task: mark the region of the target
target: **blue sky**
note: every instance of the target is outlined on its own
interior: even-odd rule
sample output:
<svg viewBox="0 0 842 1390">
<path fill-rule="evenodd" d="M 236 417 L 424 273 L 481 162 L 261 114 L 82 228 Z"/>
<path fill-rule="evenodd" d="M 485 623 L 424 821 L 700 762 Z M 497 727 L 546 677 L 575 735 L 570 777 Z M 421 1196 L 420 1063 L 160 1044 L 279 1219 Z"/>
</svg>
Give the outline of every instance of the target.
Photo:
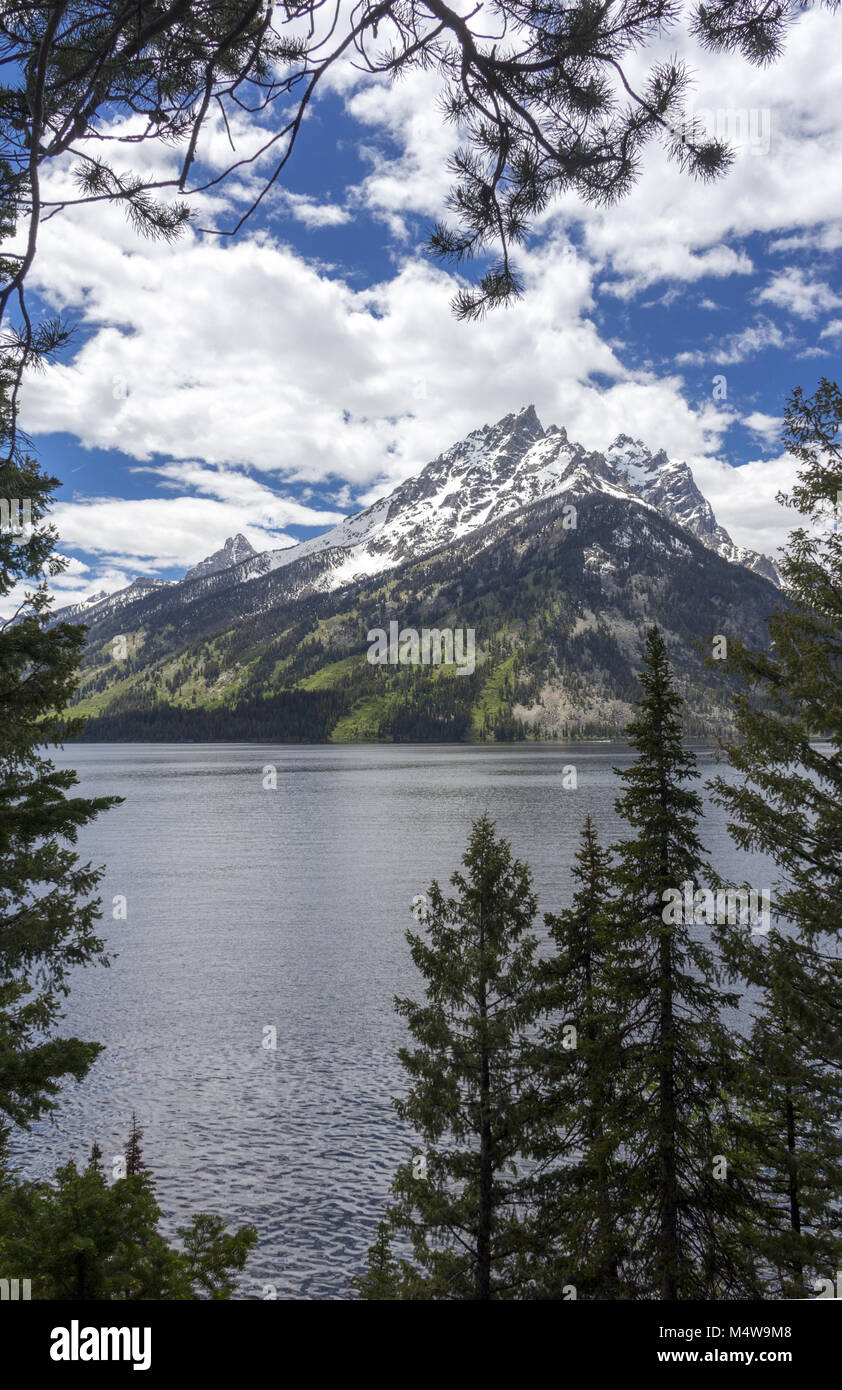
<svg viewBox="0 0 842 1390">
<path fill-rule="evenodd" d="M 55 516 L 71 567 L 59 584 L 62 602 L 121 586 L 142 573 L 174 578 L 240 530 L 260 549 L 312 535 L 386 491 L 471 429 L 533 401 L 543 421 L 598 449 L 622 431 L 689 461 L 722 522 L 740 543 L 773 552 L 792 522 L 774 500 L 794 472 L 778 441 L 785 398 L 796 383 L 811 391 L 821 375 L 838 376 L 842 329 L 842 111 L 842 50 L 838 16 L 807 11 L 795 27 L 782 62 L 764 73 L 733 58 L 686 52 L 698 75 L 690 107 L 736 144 L 734 169 L 715 187 L 692 184 L 653 145 L 633 195 L 613 210 L 587 209 L 571 195 L 547 209 L 519 260 L 528 286 L 524 301 L 480 324 L 456 324 L 448 306 L 459 279 L 426 259 L 423 247 L 431 222 L 441 215 L 449 181 L 445 165 L 455 135 L 438 120 L 435 76 L 419 72 L 393 88 L 342 69 L 314 108 L 285 181 L 235 241 L 190 233 L 171 248 L 138 240 L 115 209 L 73 208 L 44 226 L 32 283 L 40 306 L 77 324 L 77 336 L 61 362 L 27 384 L 22 418 L 46 465 L 63 480 Z M 247 182 L 200 206 L 200 224 L 231 225 L 253 186 Z M 225 141 L 217 128 L 204 144 L 205 168 L 221 167 Z M 239 150 L 253 149 L 258 133 L 245 122 L 234 132 Z"/>
</svg>

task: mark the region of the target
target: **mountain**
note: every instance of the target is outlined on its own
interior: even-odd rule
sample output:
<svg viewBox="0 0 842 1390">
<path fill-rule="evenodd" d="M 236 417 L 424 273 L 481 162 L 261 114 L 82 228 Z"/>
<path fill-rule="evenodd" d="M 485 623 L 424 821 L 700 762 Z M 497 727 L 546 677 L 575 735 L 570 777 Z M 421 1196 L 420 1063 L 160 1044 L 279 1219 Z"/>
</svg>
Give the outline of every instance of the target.
<svg viewBox="0 0 842 1390">
<path fill-rule="evenodd" d="M 642 443 L 621 434 L 604 454 L 588 451 L 555 425 L 544 431 L 533 405 L 471 433 L 382 500 L 319 537 L 277 555 L 275 564 L 291 564 L 303 555 L 333 549 L 351 552 L 330 571 L 325 587 L 335 588 L 353 579 L 372 574 L 439 548 L 540 498 L 560 495 L 582 484 L 591 490 L 640 499 L 689 530 L 718 555 L 778 582 L 775 566 L 767 557 L 735 545 L 696 486 L 689 465 L 660 451 L 653 455 Z"/>
<path fill-rule="evenodd" d="M 587 450 L 554 425 L 544 430 L 533 405 L 469 434 L 384 498 L 318 536 L 284 548 L 258 553 L 240 533 L 174 583 L 153 579 L 138 579 L 126 590 L 57 612 L 56 619 L 96 621 L 154 592 L 156 609 L 162 616 L 201 599 L 210 589 L 241 588 L 277 569 L 290 568 L 287 587 L 305 595 L 315 590 L 332 591 L 381 573 L 447 545 L 542 498 L 560 496 L 578 488 L 641 501 L 682 526 L 716 554 L 779 583 L 776 567 L 768 557 L 737 546 L 716 520 L 710 506 L 697 487 L 687 464 L 621 434 L 604 454 Z M 250 611 L 251 596 L 243 593 L 243 613 Z"/>
<path fill-rule="evenodd" d="M 728 666 L 706 663 L 714 636 L 733 636 L 760 647 L 766 642 L 765 619 L 782 598 L 758 557 L 737 549 L 717 523 L 686 466 L 621 435 L 605 454 L 587 451 L 556 427 L 544 430 L 532 407 L 474 432 L 371 507 L 303 544 L 258 555 L 238 536 L 176 584 L 155 584 L 127 602 L 128 590 L 84 611 L 89 633 L 76 709 L 92 716 L 85 737 L 92 739 L 178 739 L 349 740 L 365 738 L 453 740 L 618 735 L 632 712 L 644 630 L 656 620 L 664 629 L 688 708 L 688 731 L 704 737 L 728 724 Z M 476 632 L 476 669 L 369 664 L 369 632 L 395 622 L 404 629 L 469 628 Z M 115 659 L 113 636 L 126 636 L 126 660 Z"/>
<path fill-rule="evenodd" d="M 186 572 L 184 577 L 186 581 L 199 578 L 225 570 L 240 564 L 258 553 L 243 534 L 239 534 L 226 540 L 223 547 Z"/>
<path fill-rule="evenodd" d="M 109 594 L 104 591 L 91 596 L 79 603 L 56 610 L 53 616 L 53 622 L 65 621 L 70 622 L 83 621 L 86 625 L 108 618 L 151 594 L 157 594 L 163 590 L 175 587 L 171 582 L 155 578 L 139 577 L 125 588 Z"/>
<path fill-rule="evenodd" d="M 724 559 L 745 566 L 776 584 L 781 583 L 775 563 L 767 556 L 736 545 L 722 526 L 717 523 L 712 508 L 697 487 L 686 461 L 668 458 L 663 449 L 653 455 L 640 440 L 634 441 L 622 433 L 607 450 L 607 458 L 617 472 L 624 477 L 640 496 L 664 515 L 679 523 Z"/>
</svg>

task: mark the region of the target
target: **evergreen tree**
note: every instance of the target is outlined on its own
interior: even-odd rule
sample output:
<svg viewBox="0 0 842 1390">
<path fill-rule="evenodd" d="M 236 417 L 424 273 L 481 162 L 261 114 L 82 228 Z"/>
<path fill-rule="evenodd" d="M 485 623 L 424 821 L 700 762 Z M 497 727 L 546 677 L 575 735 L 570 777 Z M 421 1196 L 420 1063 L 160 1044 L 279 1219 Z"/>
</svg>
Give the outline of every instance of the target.
<svg viewBox="0 0 842 1390">
<path fill-rule="evenodd" d="M 253 1228 L 246 1226 L 229 1235 L 219 1217 L 202 1214 L 177 1231 L 184 1248 L 171 1247 L 159 1229 L 161 1216 L 147 1173 L 138 1173 L 108 1184 L 97 1145 L 93 1148 L 87 1165 L 80 1173 L 72 1161 L 58 1169 L 52 1183 L 29 1183 L 8 1179 L 0 1188 L 0 1267 L 24 1272 L 32 1281 L 32 1298 L 46 1300 L 229 1299 L 257 1237 Z"/>
<path fill-rule="evenodd" d="M 11 1124 L 26 1126 L 51 1107 L 64 1077 L 82 1078 L 99 1052 L 99 1044 L 55 1035 L 71 969 L 106 958 L 96 928 L 100 904 L 94 892 L 102 874 L 81 860 L 73 849 L 79 830 L 119 798 L 68 795 L 78 781 L 73 770 L 58 770 L 46 749 L 81 730 L 82 721 L 65 721 L 61 714 L 73 694 L 84 631 L 65 623 L 51 625 L 47 577 L 57 575 L 66 564 L 55 552 L 56 532 L 44 522 L 57 479 L 47 476 L 13 433 L 14 407 L 11 398 L 16 365 L 14 354 L 0 358 L 0 442 L 9 449 L 0 469 L 0 499 L 8 505 L 8 517 L 0 527 L 0 598 L 17 603 L 14 618 L 0 623 L 0 1145 Z"/>
<path fill-rule="evenodd" d="M 729 831 L 742 849 L 768 855 L 778 867 L 773 901 L 781 927 L 770 934 L 766 948 L 749 954 L 731 945 L 731 962 L 764 993 L 754 1035 L 756 1071 L 753 1105 L 766 1124 L 767 1153 L 757 1157 L 758 1171 L 769 1184 L 765 1242 L 782 1291 L 809 1288 L 812 1273 L 831 1278 L 839 1264 L 833 1237 L 842 1195 L 837 1135 L 842 1086 L 842 964 L 839 947 L 842 912 L 842 424 L 842 391 L 825 377 L 811 398 L 796 388 L 787 404 L 783 442 L 802 465 L 792 495 L 780 497 L 803 516 L 806 524 L 793 531 L 780 565 L 786 600 L 769 618 L 770 650 L 753 653 L 738 643 L 729 643 L 729 662 L 743 681 L 734 701 L 736 734 L 725 746 L 729 762 L 742 776 L 736 785 L 719 775 L 713 783 L 714 797 L 729 811 Z"/>
<path fill-rule="evenodd" d="M 721 1170 L 728 1130 L 727 1092 L 736 1084 L 738 1047 L 722 1020 L 725 1009 L 736 1004 L 738 996 L 721 991 L 713 952 L 674 901 L 686 883 L 695 887 L 706 875 L 704 853 L 697 832 L 702 800 L 689 784 L 696 776 L 696 757 L 682 745 L 681 699 L 673 688 L 665 641 L 657 627 L 648 631 L 641 682 L 643 694 L 626 736 L 639 755 L 633 767 L 618 773 L 626 788 L 615 805 L 632 834 L 614 847 L 618 862 L 611 874 L 616 895 L 615 947 L 610 965 L 613 997 L 628 1024 L 621 1084 L 628 1099 L 610 1141 L 627 1155 L 626 1191 L 635 1216 L 625 1275 L 636 1296 L 667 1300 L 752 1295 L 757 1288 L 751 1259 L 744 1260 L 735 1234 L 750 1214 L 747 1194 L 738 1174 Z"/>
<path fill-rule="evenodd" d="M 446 899 L 435 881 L 429 891 L 424 934 L 408 933 L 412 958 L 426 980 L 424 1004 L 400 998 L 395 1005 L 408 1024 L 414 1044 L 398 1054 L 411 1082 L 406 1098 L 395 1103 L 398 1115 L 412 1125 L 422 1141 L 398 1170 L 391 1187 L 395 1197 L 386 1214 L 365 1275 L 356 1284 L 363 1297 L 432 1300 L 485 1300 L 527 1296 L 534 1274 L 528 1255 L 530 1237 L 525 1202 L 528 1186 L 523 1160 L 534 1150 L 539 1111 L 534 1084 L 536 1021 L 543 1006 L 532 923 L 537 909 L 528 866 L 513 858 L 508 842 L 496 838 L 494 824 L 484 815 L 474 823 L 463 860 L 465 872 L 456 871 L 450 879 L 458 895 Z"/>
<path fill-rule="evenodd" d="M 546 1050 L 541 1060 L 552 1123 L 536 1152 L 541 1161 L 535 1181 L 536 1240 L 547 1266 L 546 1293 L 551 1296 L 608 1299 L 622 1296 L 621 1269 L 626 1221 L 624 1164 L 615 1139 L 624 1094 L 616 1082 L 623 1059 L 623 1021 L 612 995 L 614 980 L 610 970 L 614 933 L 614 907 L 610 892 L 610 855 L 600 847 L 592 819 L 587 817 L 571 873 L 575 887 L 571 906 L 560 914 L 545 916 L 555 950 L 544 966 L 547 988 L 547 1011 L 552 1015 L 541 1035 Z"/>
<path fill-rule="evenodd" d="M 127 1176 L 134 1176 L 144 1171 L 146 1167 L 142 1157 L 140 1142 L 143 1136 L 143 1132 L 138 1125 L 136 1115 L 133 1110 L 131 1131 L 125 1149 L 126 1171 Z"/>
<path fill-rule="evenodd" d="M 767 1272 L 767 1295 L 785 1298 L 813 1297 L 817 1278 L 834 1278 L 842 1257 L 839 1198 L 842 1193 L 842 1100 L 838 1074 L 826 1065 L 817 1034 L 811 1027 L 811 1009 L 804 1007 L 805 984 L 821 998 L 828 981 L 812 950 L 776 930 L 763 945 L 754 948 L 758 958 L 751 978 L 763 981 L 763 992 L 747 1051 L 748 1064 L 745 1103 L 740 1129 L 745 1152 L 743 1167 L 749 1167 L 758 1197 L 756 1220 L 745 1236 L 756 1248 L 761 1267 Z"/>
<path fill-rule="evenodd" d="M 796 923 L 805 942 L 837 942 L 842 911 L 842 437 L 842 391 L 825 378 L 811 399 L 796 389 L 788 403 L 783 441 L 802 465 L 792 496 L 780 498 L 803 514 L 809 525 L 794 530 L 780 566 L 787 602 L 775 610 L 769 618 L 770 651 L 750 652 L 737 642 L 729 643 L 728 660 L 744 682 L 734 701 L 736 736 L 725 744 L 729 763 L 744 776 L 736 786 L 719 777 L 714 781 L 715 796 L 731 815 L 729 828 L 739 847 L 771 856 L 781 872 L 774 899 L 779 916 Z M 814 1024 L 824 1029 L 826 1046 L 842 1055 L 839 1028 L 838 997 L 819 1010 Z"/>
<path fill-rule="evenodd" d="M 389 1219 L 385 1218 L 378 1224 L 376 1240 L 369 1249 L 365 1275 L 351 1280 L 351 1286 L 357 1290 L 363 1298 L 372 1301 L 392 1301 L 402 1298 L 401 1270 L 392 1250 L 393 1235 Z"/>
</svg>

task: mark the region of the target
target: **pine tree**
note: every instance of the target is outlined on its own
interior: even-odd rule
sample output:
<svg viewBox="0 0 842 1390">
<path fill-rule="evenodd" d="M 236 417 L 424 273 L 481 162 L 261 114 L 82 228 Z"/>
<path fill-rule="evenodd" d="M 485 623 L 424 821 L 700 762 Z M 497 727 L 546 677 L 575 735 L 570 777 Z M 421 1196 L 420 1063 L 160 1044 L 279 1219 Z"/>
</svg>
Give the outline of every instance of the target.
<svg viewBox="0 0 842 1390">
<path fill-rule="evenodd" d="M 15 355 L 0 358 L 0 451 L 7 455 L 0 467 L 0 499 L 8 505 L 8 518 L 0 527 L 0 597 L 17 602 L 14 618 L 0 623 L 0 1147 L 11 1124 L 26 1127 L 52 1106 L 64 1077 L 84 1077 L 100 1049 L 97 1043 L 55 1035 L 71 969 L 106 958 L 96 927 L 100 904 L 94 893 L 101 873 L 81 861 L 73 848 L 80 829 L 120 798 L 68 795 L 78 781 L 73 770 L 58 770 L 46 750 L 81 729 L 81 721 L 65 721 L 61 716 L 74 690 L 84 631 L 68 624 L 51 624 L 47 576 L 56 576 L 66 564 L 55 552 L 56 532 L 44 522 L 58 480 L 45 475 L 14 430 L 13 380 L 17 370 Z"/>
<path fill-rule="evenodd" d="M 783 441 L 803 466 L 791 496 L 779 498 L 798 510 L 809 524 L 794 530 L 780 566 L 787 601 L 769 617 L 770 651 L 750 653 L 740 643 L 729 643 L 728 661 L 744 682 L 734 701 L 736 736 L 726 744 L 727 760 L 744 776 L 737 786 L 717 777 L 714 786 L 717 799 L 731 814 L 729 828 L 739 847 L 771 856 L 782 874 L 775 893 L 777 914 L 796 923 L 804 941 L 837 941 L 842 913 L 842 437 L 842 391 L 825 378 L 810 400 L 797 389 L 788 402 Z M 824 1040 L 842 1056 L 838 1013 Z"/>
<path fill-rule="evenodd" d="M 773 899 L 780 926 L 752 956 L 731 948 L 733 963 L 763 994 L 753 1040 L 756 1071 L 752 1108 L 763 1120 L 766 1148 L 756 1159 L 768 1201 L 763 1240 L 782 1294 L 810 1289 L 813 1276 L 833 1277 L 839 1262 L 838 1215 L 842 1192 L 838 1138 L 842 1082 L 842 963 L 839 950 L 842 909 L 842 430 L 842 391 L 825 377 L 811 398 L 796 388 L 787 404 L 783 442 L 802 465 L 790 498 L 781 495 L 807 522 L 792 532 L 780 566 L 787 601 L 769 617 L 770 649 L 753 653 L 737 643 L 729 644 L 729 662 L 743 681 L 734 701 L 736 734 L 725 746 L 729 762 L 742 776 L 736 786 L 721 776 L 713 781 L 714 798 L 728 810 L 731 835 L 742 849 L 768 855 L 778 867 Z"/>
<path fill-rule="evenodd" d="M 813 1296 L 817 1279 L 836 1276 L 842 1254 L 839 1214 L 842 1189 L 842 1100 L 838 1076 L 825 1063 L 803 1004 L 805 981 L 821 993 L 826 983 L 821 971 L 816 977 L 813 952 L 782 932 L 774 931 L 758 950 L 756 978 L 762 978 L 764 987 L 748 1049 L 749 1070 L 743 1134 L 759 1200 L 757 1219 L 748 1237 L 756 1247 L 762 1267 L 769 1272 L 767 1291 L 772 1296 L 801 1299 Z"/>
<path fill-rule="evenodd" d="M 140 1142 L 143 1136 L 143 1132 L 138 1125 L 136 1115 L 133 1110 L 131 1131 L 125 1147 L 126 1176 L 134 1176 L 146 1170 L 146 1166 L 143 1160 Z"/>
<path fill-rule="evenodd" d="M 614 913 L 609 887 L 610 855 L 600 847 L 592 819 L 587 817 L 571 873 L 576 888 L 569 909 L 545 919 L 555 949 L 544 965 L 547 988 L 547 1010 L 552 1017 L 542 1030 L 544 1083 L 552 1124 L 536 1152 L 542 1163 L 535 1181 L 536 1238 L 548 1267 L 546 1291 L 549 1296 L 609 1299 L 623 1296 L 620 1278 L 625 1220 L 623 1162 L 614 1139 L 623 1095 L 616 1082 L 623 1055 L 623 1022 L 612 996 L 613 981 L 608 968 L 613 949 Z"/>
<path fill-rule="evenodd" d="M 172 240 L 190 223 L 190 197 L 200 202 L 209 180 L 234 182 L 233 196 L 219 200 L 226 212 L 236 207 L 226 231 L 237 233 L 279 179 L 304 136 L 312 97 L 352 48 L 360 57 L 359 73 L 396 79 L 417 67 L 439 75 L 442 118 L 460 129 L 460 146 L 450 161 L 454 182 L 447 204 L 457 223 L 437 226 L 429 244 L 434 254 L 462 266 L 487 252 L 492 259 L 476 287 L 459 291 L 457 313 L 472 318 L 520 293 L 521 279 L 511 257 L 550 202 L 561 193 L 602 205 L 626 196 L 638 178 L 644 146 L 657 139 L 677 167 L 706 182 L 726 172 L 733 158 L 729 147 L 686 112 L 690 73 L 680 53 L 699 42 L 713 52 L 734 52 L 761 66 L 779 57 L 798 6 L 794 0 L 699 0 L 685 8 L 670 0 L 506 0 L 473 12 L 439 0 L 365 0 L 333 16 L 330 43 L 320 22 L 321 0 L 282 5 L 256 0 L 173 0 L 167 5 L 92 0 L 4 0 L 0 41 L 0 199 L 15 209 L 23 253 L 0 263 L 0 325 L 6 330 L 9 308 L 21 306 L 19 331 L 25 336 L 35 316 L 26 314 L 22 300 L 35 253 L 40 219 L 75 203 L 112 201 L 146 234 Z M 218 117 L 232 130 L 254 100 L 259 104 L 266 151 L 275 151 L 264 181 L 237 188 L 243 155 L 233 149 L 227 168 L 201 166 L 207 122 Z M 74 170 L 73 183 L 45 213 L 42 188 L 53 159 Z M 145 141 L 172 151 L 172 167 L 134 155 Z M 676 53 L 667 59 L 657 47 L 666 26 L 673 32 Z M 116 117 L 129 111 L 138 119 L 122 133 Z M 839 0 L 819 0 L 830 10 Z"/>
<path fill-rule="evenodd" d="M 696 757 L 682 745 L 681 699 L 673 688 L 665 641 L 657 627 L 648 631 L 641 681 L 643 694 L 626 736 L 639 755 L 632 768 L 618 772 L 626 788 L 616 802 L 617 812 L 631 829 L 631 836 L 614 847 L 618 862 L 611 875 L 616 895 L 615 947 L 610 965 L 612 993 L 627 1024 L 621 1084 L 628 1100 L 611 1141 L 621 1147 L 628 1161 L 626 1188 L 635 1219 L 625 1275 L 636 1296 L 669 1300 L 751 1294 L 757 1290 L 750 1259 L 744 1265 L 735 1235 L 748 1212 L 743 1185 L 720 1165 L 728 1124 L 727 1093 L 737 1080 L 738 1047 L 723 1022 L 723 1010 L 737 1003 L 737 996 L 720 990 L 715 957 L 674 901 L 688 883 L 694 888 L 707 876 L 697 825 L 702 809 L 698 792 L 688 785 L 696 776 Z"/>
<path fill-rule="evenodd" d="M 392 1250 L 393 1235 L 388 1218 L 378 1224 L 376 1239 L 368 1251 L 368 1262 L 364 1276 L 351 1280 L 351 1286 L 359 1292 L 364 1299 L 371 1301 L 392 1301 L 401 1298 L 401 1270 Z"/>
<path fill-rule="evenodd" d="M 432 1300 L 486 1300 L 527 1296 L 534 1275 L 528 1256 L 529 1224 L 524 1205 L 528 1184 L 523 1160 L 532 1150 L 539 1113 L 532 1076 L 535 1064 L 534 1026 L 543 1005 L 532 923 L 537 909 L 528 866 L 513 858 L 508 842 L 496 837 L 494 824 L 484 815 L 474 823 L 460 870 L 450 879 L 458 895 L 446 899 L 435 881 L 429 891 L 424 934 L 407 933 L 412 957 L 425 979 L 425 1003 L 397 999 L 396 1008 L 407 1021 L 414 1046 L 402 1048 L 399 1055 L 410 1081 L 407 1097 L 394 1103 L 399 1117 L 412 1125 L 420 1139 L 410 1160 L 398 1168 L 392 1187 L 394 1197 L 371 1255 L 368 1273 L 356 1285 L 363 1297 Z M 396 1272 L 391 1272 L 391 1245 L 397 1243 Z"/>
<path fill-rule="evenodd" d="M 43 1300 L 229 1299 L 258 1235 L 247 1225 L 230 1234 L 219 1217 L 200 1213 L 177 1231 L 183 1248 L 170 1244 L 160 1230 L 161 1215 L 146 1172 L 108 1183 L 99 1147 L 95 1145 L 82 1172 L 71 1162 L 59 1168 L 50 1183 L 7 1182 L 0 1186 L 0 1264 L 4 1269 L 25 1270 L 32 1281 L 32 1297 Z"/>
</svg>

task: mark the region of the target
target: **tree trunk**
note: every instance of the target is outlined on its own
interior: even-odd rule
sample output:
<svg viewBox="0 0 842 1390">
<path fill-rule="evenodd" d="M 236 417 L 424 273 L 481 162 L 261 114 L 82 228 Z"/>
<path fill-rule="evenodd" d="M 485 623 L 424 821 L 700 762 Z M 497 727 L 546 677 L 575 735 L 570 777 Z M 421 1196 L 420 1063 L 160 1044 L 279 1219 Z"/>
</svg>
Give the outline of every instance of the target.
<svg viewBox="0 0 842 1390">
<path fill-rule="evenodd" d="M 671 932 L 662 932 L 659 942 L 660 991 L 659 1042 L 659 1079 L 661 1198 L 660 1203 L 661 1225 L 661 1297 L 665 1302 L 678 1299 L 678 1189 L 676 1143 L 675 1058 L 674 1014 L 673 941 Z M 667 851 L 665 845 L 662 849 L 662 879 L 668 880 Z M 662 785 L 660 797 L 662 809 L 666 810 L 667 799 L 666 788 Z"/>
<path fill-rule="evenodd" d="M 787 1086 L 785 1108 L 787 1133 L 788 1171 L 788 1191 L 791 1228 L 797 1235 L 801 1235 L 801 1222 L 796 1163 L 796 1141 L 794 1108 L 789 1088 Z M 799 1260 L 793 1268 L 799 1286 L 803 1286 L 803 1268 Z"/>
<path fill-rule="evenodd" d="M 595 1078 L 589 1071 L 587 1080 L 590 1097 L 587 1138 L 589 1154 L 598 1153 L 596 1161 L 590 1164 L 596 1187 L 596 1208 L 597 1254 L 595 1264 L 596 1298 L 608 1300 L 615 1298 L 618 1279 L 618 1265 L 615 1253 L 616 1243 L 611 1203 L 609 1166 L 603 1147 L 603 1127 L 602 1120 L 605 1088 L 600 1075 Z M 593 958 L 591 933 L 588 929 L 584 961 L 585 986 L 588 998 L 592 999 L 593 979 Z M 592 1050 L 596 1040 L 596 1032 L 590 1021 L 585 1028 L 585 1036 Z M 597 1072 L 605 1064 L 601 1059 Z"/>
<path fill-rule="evenodd" d="M 661 1276 L 661 1299 L 666 1300 L 677 1300 L 678 1238 L 678 1212 L 675 1137 L 676 1117 L 675 1102 L 672 957 L 672 942 L 668 933 L 662 936 L 659 947 L 661 980 L 661 997 L 659 1027 L 660 1072 L 659 1077 L 659 1101 L 661 1138 L 660 1173 L 661 1197 L 660 1203 L 662 1271 Z"/>
<path fill-rule="evenodd" d="M 479 1004 L 481 1064 L 480 1087 L 480 1147 L 479 1204 L 477 1230 L 475 1300 L 490 1301 L 491 1291 L 491 1236 L 492 1214 L 492 1139 L 490 1117 L 490 1062 L 486 1027 L 487 1013 L 487 1000 L 484 953 L 485 945 L 484 903 L 480 909 L 480 959 Z"/>
</svg>

